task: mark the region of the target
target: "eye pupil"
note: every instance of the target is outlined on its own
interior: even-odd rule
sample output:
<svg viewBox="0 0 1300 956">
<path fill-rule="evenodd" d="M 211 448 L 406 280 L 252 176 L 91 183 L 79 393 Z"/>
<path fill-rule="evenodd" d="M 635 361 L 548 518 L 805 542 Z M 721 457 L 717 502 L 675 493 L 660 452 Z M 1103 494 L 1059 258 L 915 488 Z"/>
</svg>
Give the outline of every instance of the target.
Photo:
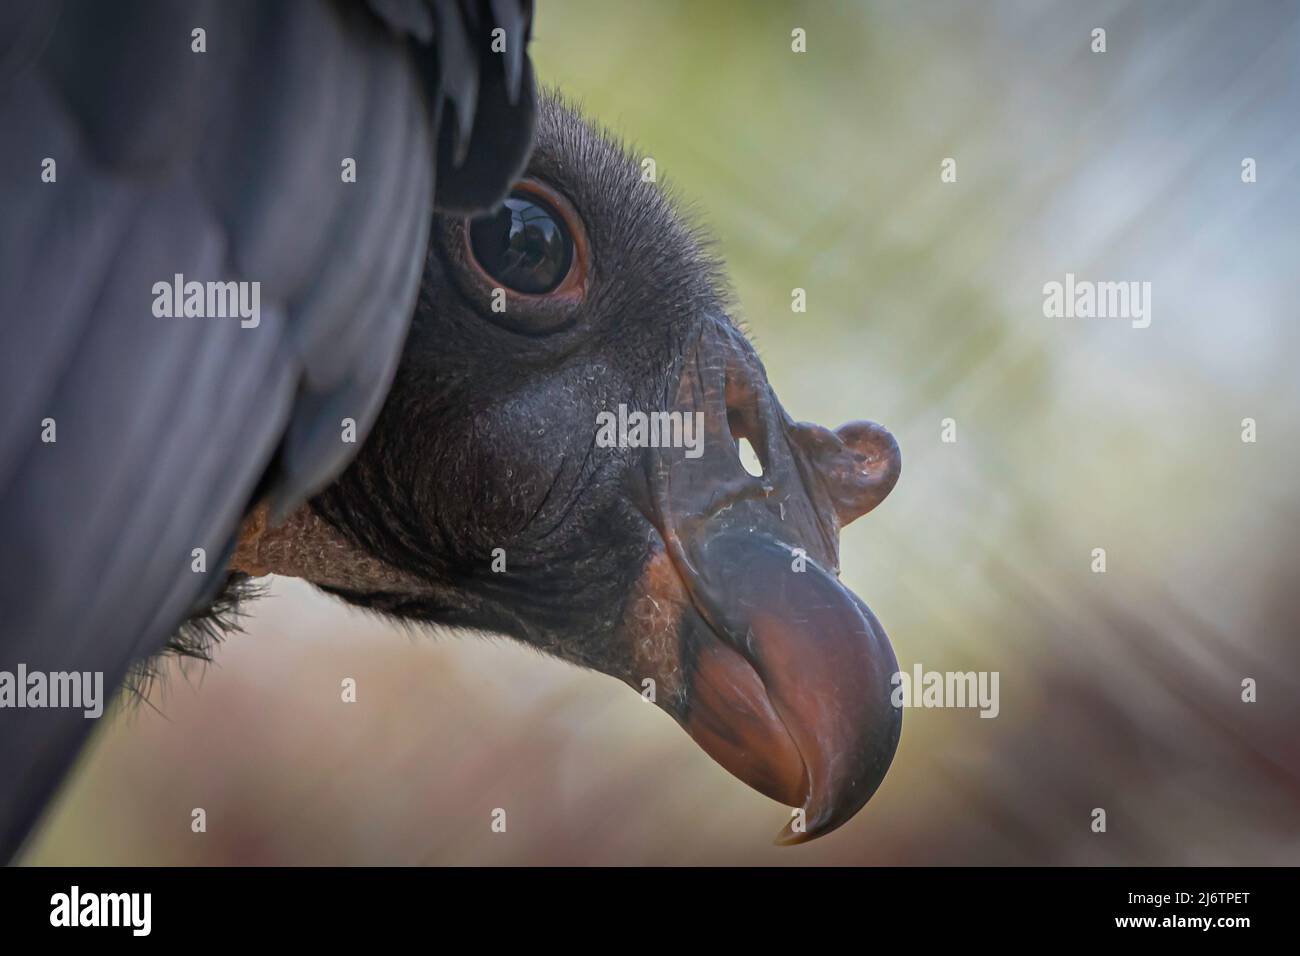
<svg viewBox="0 0 1300 956">
<path fill-rule="evenodd" d="M 560 214 L 540 199 L 517 190 L 510 195 L 496 213 L 474 219 L 470 223 L 470 244 L 474 257 L 489 276 L 516 292 L 537 295 L 549 293 L 563 282 L 569 271 L 573 256 L 573 242 Z"/>
</svg>

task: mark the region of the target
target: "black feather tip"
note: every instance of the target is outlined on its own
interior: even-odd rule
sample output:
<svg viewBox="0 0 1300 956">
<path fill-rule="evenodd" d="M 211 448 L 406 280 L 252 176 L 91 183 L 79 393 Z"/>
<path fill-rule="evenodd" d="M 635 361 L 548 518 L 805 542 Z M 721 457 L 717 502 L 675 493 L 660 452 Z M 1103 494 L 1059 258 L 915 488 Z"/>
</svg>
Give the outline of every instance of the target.
<svg viewBox="0 0 1300 956">
<path fill-rule="evenodd" d="M 213 660 L 215 650 L 230 633 L 243 633 L 241 623 L 247 612 L 244 605 L 263 596 L 267 589 L 261 581 L 241 572 L 231 572 L 227 576 L 222 590 L 211 604 L 196 611 L 182 623 L 177 631 L 158 652 L 132 666 L 125 682 L 126 689 L 142 701 L 149 697 L 155 683 L 164 676 L 167 659 L 197 660 L 207 664 Z"/>
</svg>

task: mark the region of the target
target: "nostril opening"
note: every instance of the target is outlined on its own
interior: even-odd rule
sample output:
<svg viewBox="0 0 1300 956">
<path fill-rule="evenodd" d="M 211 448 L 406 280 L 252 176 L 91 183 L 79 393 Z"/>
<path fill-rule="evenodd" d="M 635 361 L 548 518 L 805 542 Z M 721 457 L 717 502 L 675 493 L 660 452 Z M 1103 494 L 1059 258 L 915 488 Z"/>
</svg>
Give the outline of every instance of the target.
<svg viewBox="0 0 1300 956">
<path fill-rule="evenodd" d="M 740 462 L 748 474 L 754 477 L 762 477 L 764 472 L 761 462 L 750 441 L 742 436 L 737 441 Z"/>
<path fill-rule="evenodd" d="M 741 408 L 734 407 L 728 409 L 728 426 L 737 447 L 739 460 L 747 473 L 754 477 L 762 477 L 764 473 L 764 463 L 754 443 L 760 436 L 753 413 Z"/>
</svg>

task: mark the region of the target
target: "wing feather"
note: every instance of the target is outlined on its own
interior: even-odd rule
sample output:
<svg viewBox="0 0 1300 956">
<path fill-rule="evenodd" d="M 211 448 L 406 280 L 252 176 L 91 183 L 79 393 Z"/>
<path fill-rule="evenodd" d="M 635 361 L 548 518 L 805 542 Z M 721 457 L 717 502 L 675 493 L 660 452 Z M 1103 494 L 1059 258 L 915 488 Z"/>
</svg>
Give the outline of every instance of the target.
<svg viewBox="0 0 1300 956">
<path fill-rule="evenodd" d="M 531 68 L 484 52 L 494 15 L 513 15 L 507 30 L 528 31 L 522 5 L 373 0 L 368 7 L 333 3 L 249 4 L 131 0 L 121 3 L 68 2 L 53 26 L 50 3 L 10 4 L 0 19 L 0 209 L 0 670 L 103 672 L 106 689 L 117 687 L 133 663 L 159 649 L 191 611 L 216 593 L 242 517 L 257 499 L 285 511 L 328 483 L 358 449 L 342 440 L 341 419 L 353 418 L 362 437 L 381 405 L 400 354 L 425 257 L 432 206 L 444 204 L 436 137 L 448 134 L 442 102 L 451 96 L 473 162 L 476 137 L 504 148 L 505 158 L 486 155 L 473 192 L 483 207 L 499 201 L 526 158 L 532 132 Z M 93 725 L 78 709 L 0 709 L 0 859 L 12 857 Z M 179 274 L 192 281 L 259 283 L 260 322 L 246 329 L 238 317 L 157 317 L 153 287 Z M 528 96 L 477 98 L 476 89 L 503 89 L 518 71 Z M 191 30 L 206 30 L 206 53 L 193 52 Z M 41 179 L 46 157 L 58 163 L 55 182 Z M 357 160 L 355 183 L 340 175 L 346 158 Z M 54 420 L 56 441 L 43 441 L 42 421 Z M 462 207 L 466 197 L 452 188 L 448 205 Z M 207 556 L 202 570 L 193 570 L 196 548 Z"/>
</svg>

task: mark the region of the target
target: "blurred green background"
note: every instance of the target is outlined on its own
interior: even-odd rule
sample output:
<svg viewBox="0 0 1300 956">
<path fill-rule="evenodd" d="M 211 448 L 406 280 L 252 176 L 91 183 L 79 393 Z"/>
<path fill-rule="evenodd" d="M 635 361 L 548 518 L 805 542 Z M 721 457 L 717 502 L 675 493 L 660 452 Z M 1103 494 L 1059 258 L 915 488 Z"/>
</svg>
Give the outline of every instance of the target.
<svg viewBox="0 0 1300 956">
<path fill-rule="evenodd" d="M 282 579 L 205 673 L 175 669 L 146 705 L 107 718 L 25 856 L 26 863 L 650 863 L 1295 863 L 1300 857 L 1300 652 L 1297 643 L 1298 398 L 1300 7 L 1294 3 L 772 3 L 540 1 L 534 48 L 538 75 L 649 157 L 717 237 L 747 323 L 785 405 L 795 416 L 830 424 L 867 416 L 893 428 L 905 455 L 902 479 L 887 503 L 844 533 L 844 580 L 878 612 L 905 668 L 1000 671 L 1001 715 L 985 721 L 972 710 L 908 710 L 897 760 L 878 795 L 843 831 L 799 849 L 770 846 L 787 813 L 712 763 L 672 721 L 622 685 L 501 641 L 456 634 L 410 635 Z M 1090 279 L 1151 281 L 1153 323 L 1145 330 L 1121 320 L 1044 319 L 1042 286 L 1069 271 Z M 339 680 L 357 678 L 358 703 L 339 703 Z M 191 808 L 207 809 L 208 833 L 190 833 Z M 1259 681 L 1258 703 L 1241 703 L 1242 678 Z M 792 288 L 807 289 L 808 313 L 790 312 Z M 1107 29 L 1107 53 L 1089 51 L 1092 28 Z M 790 52 L 792 28 L 807 30 L 807 54 Z M 957 183 L 939 182 L 944 157 L 957 159 Z M 1257 159 L 1259 182 L 1240 182 L 1245 156 Z M 1090 831 L 1094 807 L 1107 808 L 1108 832 Z M 1258 420 L 1258 442 L 1240 441 L 1244 417 Z M 1107 549 L 1107 574 L 1090 570 L 1095 547 Z M 507 833 L 489 829 L 495 807 L 507 809 Z M 940 442 L 942 419 L 956 420 L 957 442 Z"/>
</svg>

